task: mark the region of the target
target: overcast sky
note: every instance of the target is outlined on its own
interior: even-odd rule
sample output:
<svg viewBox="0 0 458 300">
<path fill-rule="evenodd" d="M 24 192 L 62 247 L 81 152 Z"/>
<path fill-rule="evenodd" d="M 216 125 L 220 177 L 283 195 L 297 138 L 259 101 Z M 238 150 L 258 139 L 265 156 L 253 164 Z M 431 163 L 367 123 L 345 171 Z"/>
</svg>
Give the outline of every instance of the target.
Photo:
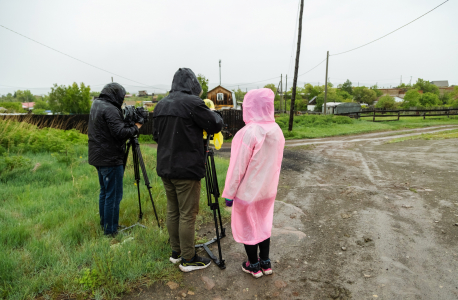
<svg viewBox="0 0 458 300">
<path fill-rule="evenodd" d="M 292 84 L 297 36 L 296 25 L 299 0 L 239 0 L 223 1 L 213 0 L 85 1 L 42 1 L 0 0 L 0 24 L 48 46 L 113 73 L 137 81 L 141 84 L 101 71 L 53 51 L 0 27 L 0 95 L 26 88 L 37 94 L 45 94 L 54 83 L 68 85 L 74 82 L 89 84 L 93 90 L 99 91 L 111 78 L 124 85 L 129 92 L 134 93 L 144 89 L 157 93 L 169 88 L 175 71 L 180 67 L 190 67 L 196 74 L 201 73 L 210 80 L 210 88 L 219 84 L 218 60 L 222 59 L 222 85 L 232 89 L 239 84 L 241 89 L 262 87 L 267 83 L 278 83 L 280 74 L 288 74 L 288 89 Z M 458 0 L 451 0 L 429 14 L 388 37 L 355 51 L 330 58 L 329 76 L 332 83 L 339 84 L 350 78 L 354 85 L 377 85 L 386 87 L 399 84 L 401 75 L 404 83 L 421 78 L 428 80 L 449 80 L 449 84 L 458 84 Z M 445 0 L 346 0 L 305 0 L 299 74 L 304 73 L 324 59 L 328 49 L 331 55 L 359 46 L 384 35 L 418 17 Z M 325 62 L 317 68 L 298 79 L 300 85 L 308 82 L 324 84 Z M 245 84 L 278 77 L 250 85 Z"/>
</svg>

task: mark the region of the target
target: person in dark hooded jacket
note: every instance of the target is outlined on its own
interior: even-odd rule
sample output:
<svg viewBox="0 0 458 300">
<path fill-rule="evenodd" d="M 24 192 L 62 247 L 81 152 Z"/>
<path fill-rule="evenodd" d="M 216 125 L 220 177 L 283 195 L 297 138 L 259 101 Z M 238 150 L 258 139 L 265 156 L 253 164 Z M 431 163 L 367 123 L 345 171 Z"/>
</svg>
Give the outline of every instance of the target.
<svg viewBox="0 0 458 300">
<path fill-rule="evenodd" d="M 136 123 L 133 127 L 124 122 L 121 108 L 127 91 L 118 83 L 110 83 L 105 85 L 99 97 L 94 100 L 91 108 L 88 127 L 89 163 L 97 168 L 100 187 L 99 204 L 100 224 L 104 231 L 105 235 L 115 235 L 117 232 L 119 216 L 119 207 L 123 193 L 123 161 L 126 141 L 131 137 L 137 135 L 141 124 Z"/>
<path fill-rule="evenodd" d="M 195 222 L 199 207 L 201 180 L 205 175 L 204 158 L 203 130 L 210 134 L 219 133 L 223 126 L 223 121 L 220 115 L 210 110 L 201 98 L 202 88 L 192 70 L 185 68 L 180 68 L 175 74 L 173 79 L 172 88 L 169 95 L 161 100 L 156 106 L 153 113 L 154 124 L 153 137 L 158 144 L 157 155 L 157 173 L 162 179 L 166 191 L 167 201 L 167 228 L 169 233 L 172 250 L 171 263 L 181 262 L 179 267 L 182 271 L 187 272 L 208 267 L 211 260 L 197 256 L 195 252 L 194 239 Z"/>
</svg>

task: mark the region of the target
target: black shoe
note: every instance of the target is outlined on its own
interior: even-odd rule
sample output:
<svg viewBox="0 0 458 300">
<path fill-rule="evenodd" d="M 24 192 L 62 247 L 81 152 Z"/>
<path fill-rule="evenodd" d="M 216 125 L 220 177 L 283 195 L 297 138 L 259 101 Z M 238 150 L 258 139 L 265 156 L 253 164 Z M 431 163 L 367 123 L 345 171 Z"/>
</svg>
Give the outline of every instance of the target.
<svg viewBox="0 0 458 300">
<path fill-rule="evenodd" d="M 207 268 L 211 263 L 211 260 L 206 258 L 200 257 L 196 255 L 195 255 L 193 259 L 190 261 L 186 261 L 183 257 L 179 267 L 181 271 L 186 272 L 190 272 L 196 270 Z"/>
<path fill-rule="evenodd" d="M 170 258 L 168 259 L 174 264 L 181 262 L 182 258 L 181 260 L 181 252 L 180 254 L 174 251 L 172 251 L 172 254 Z"/>
<path fill-rule="evenodd" d="M 271 275 L 273 272 L 271 267 L 271 263 L 270 259 L 268 259 L 264 261 L 259 258 L 259 261 L 261 269 L 265 276 L 266 275 Z"/>
<path fill-rule="evenodd" d="M 251 264 L 249 263 L 251 262 L 247 261 L 243 263 L 242 264 L 242 270 L 247 273 L 252 275 L 253 277 L 258 278 L 262 277 L 263 276 L 263 272 L 261 270 L 260 263 Z"/>
</svg>

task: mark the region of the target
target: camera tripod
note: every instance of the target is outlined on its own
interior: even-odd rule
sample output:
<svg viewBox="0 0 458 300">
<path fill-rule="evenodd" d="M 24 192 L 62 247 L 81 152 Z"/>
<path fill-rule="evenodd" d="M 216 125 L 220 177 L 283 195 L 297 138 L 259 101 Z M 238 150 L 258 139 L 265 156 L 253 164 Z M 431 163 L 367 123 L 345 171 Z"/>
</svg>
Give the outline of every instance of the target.
<svg viewBox="0 0 458 300">
<path fill-rule="evenodd" d="M 209 147 L 209 143 L 213 136 L 208 134 L 205 144 L 205 157 L 204 161 L 206 170 L 205 177 L 207 199 L 207 203 L 210 208 L 213 212 L 214 219 L 215 225 L 216 237 L 209 241 L 203 244 L 194 245 L 197 248 L 203 247 L 207 253 L 210 257 L 220 269 L 225 269 L 226 267 L 224 259 L 222 259 L 222 255 L 220 239 L 226 236 L 225 233 L 225 229 L 222 224 L 220 209 L 218 200 L 220 196 L 215 165 L 214 158 L 214 153 L 213 149 Z M 219 258 L 216 257 L 209 248 L 208 246 L 216 241 L 217 242 Z M 221 236 L 219 230 L 219 226 L 221 229 Z"/>
<path fill-rule="evenodd" d="M 151 191 L 151 187 L 146 170 L 145 166 L 140 149 L 140 146 L 136 135 L 128 140 L 123 162 L 124 168 L 125 170 L 130 149 L 132 149 L 134 172 L 135 180 L 137 188 L 139 209 L 138 222 L 128 227 L 119 231 L 124 231 L 132 228 L 138 226 L 145 228 L 147 227 L 139 223 L 143 216 L 141 201 L 140 192 L 140 168 L 141 168 L 144 181 L 146 186 L 148 190 L 152 205 L 157 222 L 158 226 L 160 226 Z"/>
</svg>

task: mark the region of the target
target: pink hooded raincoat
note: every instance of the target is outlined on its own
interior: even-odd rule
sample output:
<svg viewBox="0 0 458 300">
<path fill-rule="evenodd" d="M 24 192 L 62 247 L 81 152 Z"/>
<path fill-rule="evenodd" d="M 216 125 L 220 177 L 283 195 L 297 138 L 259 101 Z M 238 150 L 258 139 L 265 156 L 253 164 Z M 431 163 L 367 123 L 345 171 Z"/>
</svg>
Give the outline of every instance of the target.
<svg viewBox="0 0 458 300">
<path fill-rule="evenodd" d="M 282 131 L 275 121 L 274 116 L 274 94 L 271 89 L 264 88 L 250 91 L 245 95 L 243 103 L 243 118 L 246 125 L 235 136 L 232 142 L 230 163 L 226 179 L 224 191 L 222 197 L 234 200 L 232 212 L 232 231 L 235 241 L 249 245 L 254 245 L 270 237 L 273 220 L 274 203 L 276 195 L 285 141 Z"/>
</svg>

